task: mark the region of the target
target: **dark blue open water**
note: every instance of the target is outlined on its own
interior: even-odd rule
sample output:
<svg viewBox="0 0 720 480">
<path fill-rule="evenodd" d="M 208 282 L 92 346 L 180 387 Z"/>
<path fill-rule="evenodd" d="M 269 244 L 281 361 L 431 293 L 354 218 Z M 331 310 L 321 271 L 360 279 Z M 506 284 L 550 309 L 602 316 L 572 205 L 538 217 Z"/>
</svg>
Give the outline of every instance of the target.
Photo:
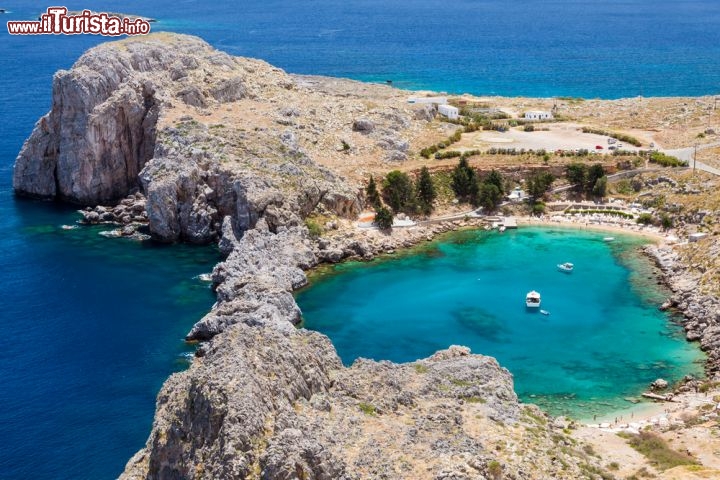
<svg viewBox="0 0 720 480">
<path fill-rule="evenodd" d="M 0 355 L 0 477 L 10 479 L 113 478 L 144 441 L 151 425 L 155 395 L 164 378 L 177 367 L 184 333 L 214 300 L 208 291 L 191 278 L 208 270 L 217 259 L 213 249 L 160 248 L 98 237 L 96 229 L 62 231 L 58 226 L 75 221 L 73 211 L 45 203 L 14 200 L 10 189 L 13 160 L 37 118 L 49 109 L 52 72 L 69 67 L 84 50 L 102 40 L 95 37 L 10 37 L 0 27 L 0 276 L 0 325 L 6 336 Z M 720 89 L 720 2 L 691 0 L 531 0 L 508 2 L 501 0 L 411 0 L 397 1 L 275 0 L 222 3 L 197 0 L 111 1 L 64 2 L 69 9 L 124 10 L 161 19 L 153 28 L 196 34 L 230 53 L 263 58 L 291 72 L 344 76 L 371 81 L 393 80 L 397 86 L 482 94 L 603 97 L 716 94 Z M 33 19 L 52 3 L 5 0 L 0 6 L 11 11 L 1 20 Z"/>
</svg>

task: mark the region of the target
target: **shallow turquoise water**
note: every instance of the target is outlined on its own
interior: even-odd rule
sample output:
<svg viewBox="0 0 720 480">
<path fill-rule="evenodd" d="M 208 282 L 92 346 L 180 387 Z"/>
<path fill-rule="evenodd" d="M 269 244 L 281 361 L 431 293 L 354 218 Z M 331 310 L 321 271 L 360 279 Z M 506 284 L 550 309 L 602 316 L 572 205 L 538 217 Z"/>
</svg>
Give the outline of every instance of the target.
<svg viewBox="0 0 720 480">
<path fill-rule="evenodd" d="M 360 357 L 406 362 L 421 358 L 454 344 L 469 346 L 474 352 L 494 356 L 514 374 L 516 390 L 523 400 L 539 404 L 554 413 L 586 418 L 630 407 L 625 397 L 634 396 L 659 376 L 673 381 L 688 373 L 702 375 L 701 354 L 695 346 L 685 342 L 681 331 L 657 306 L 667 293 L 657 286 L 650 263 L 636 252 L 643 240 L 632 237 L 618 237 L 614 243 L 603 242 L 601 233 L 556 229 L 524 228 L 503 233 L 476 231 L 459 232 L 397 259 L 338 265 L 327 274 L 313 278 L 312 284 L 297 295 L 306 327 L 329 335 L 346 364 Z M 533 288 L 542 293 L 542 308 L 550 312 L 549 316 L 525 310 L 524 295 Z M 557 271 L 555 264 L 570 260 L 576 267 L 571 275 Z"/>
</svg>

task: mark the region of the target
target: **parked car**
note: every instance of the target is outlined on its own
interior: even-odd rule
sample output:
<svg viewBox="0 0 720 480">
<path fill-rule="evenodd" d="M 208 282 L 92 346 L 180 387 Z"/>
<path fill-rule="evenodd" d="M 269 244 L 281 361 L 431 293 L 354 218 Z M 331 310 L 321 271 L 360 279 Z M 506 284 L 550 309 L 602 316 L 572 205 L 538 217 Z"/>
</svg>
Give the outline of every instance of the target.
<svg viewBox="0 0 720 480">
<path fill-rule="evenodd" d="M 597 150 L 602 150 L 604 147 L 600 145 L 596 145 L 595 148 Z"/>
</svg>

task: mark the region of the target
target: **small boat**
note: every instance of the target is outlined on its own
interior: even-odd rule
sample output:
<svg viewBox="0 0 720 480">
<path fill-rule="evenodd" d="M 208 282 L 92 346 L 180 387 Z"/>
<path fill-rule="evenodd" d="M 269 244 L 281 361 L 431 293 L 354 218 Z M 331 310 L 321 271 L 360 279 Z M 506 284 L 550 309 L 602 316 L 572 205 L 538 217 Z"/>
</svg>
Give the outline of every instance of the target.
<svg viewBox="0 0 720 480">
<path fill-rule="evenodd" d="M 569 262 L 565 262 L 567 263 L 559 264 L 557 266 L 558 270 L 559 270 L 566 273 L 570 273 L 574 270 L 574 265 Z"/>
<path fill-rule="evenodd" d="M 506 227 L 504 225 L 500 225 L 498 229 L 500 233 L 504 232 L 506 229 Z"/>
<path fill-rule="evenodd" d="M 533 290 L 529 292 L 526 296 L 526 307 L 531 308 L 539 308 L 540 306 L 541 301 L 541 297 L 539 293 L 538 292 Z"/>
<path fill-rule="evenodd" d="M 542 315 L 546 315 L 546 316 L 550 315 L 550 312 L 546 310 L 542 310 L 541 308 L 540 312 Z"/>
<path fill-rule="evenodd" d="M 605 237 L 602 239 L 606 242 L 610 242 L 614 241 L 615 238 L 613 237 Z"/>
</svg>

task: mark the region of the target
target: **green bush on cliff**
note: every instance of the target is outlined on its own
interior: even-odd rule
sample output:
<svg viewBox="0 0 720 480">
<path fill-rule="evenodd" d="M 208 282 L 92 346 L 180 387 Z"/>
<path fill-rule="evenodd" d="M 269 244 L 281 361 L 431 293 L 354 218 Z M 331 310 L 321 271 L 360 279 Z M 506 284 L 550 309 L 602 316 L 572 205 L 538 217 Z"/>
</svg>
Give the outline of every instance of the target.
<svg viewBox="0 0 720 480">
<path fill-rule="evenodd" d="M 308 229 L 311 238 L 317 238 L 321 236 L 323 232 L 322 227 L 315 220 L 310 218 L 305 218 L 305 224 Z"/>
</svg>

